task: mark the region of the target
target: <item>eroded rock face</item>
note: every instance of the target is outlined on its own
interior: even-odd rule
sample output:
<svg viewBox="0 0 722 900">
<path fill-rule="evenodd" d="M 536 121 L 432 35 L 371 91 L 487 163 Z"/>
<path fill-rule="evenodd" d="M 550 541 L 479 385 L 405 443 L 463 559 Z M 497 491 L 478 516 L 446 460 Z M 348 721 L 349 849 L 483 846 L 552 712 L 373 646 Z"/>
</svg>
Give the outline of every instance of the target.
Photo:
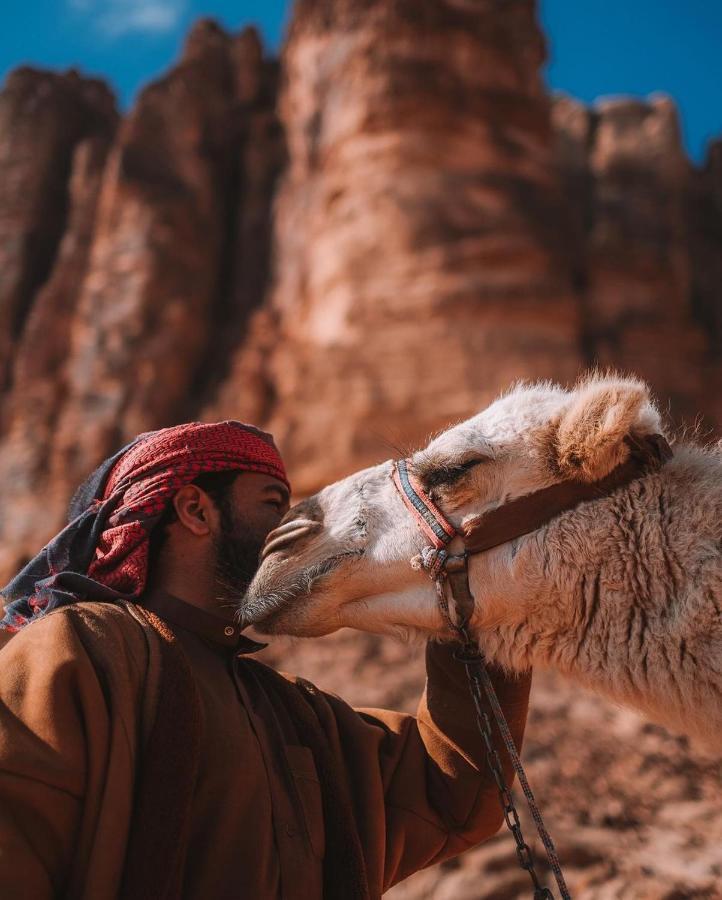
<svg viewBox="0 0 722 900">
<path fill-rule="evenodd" d="M 694 417 L 701 409 L 717 419 L 722 408 L 709 391 L 715 337 L 711 309 L 720 307 L 720 298 L 708 274 L 715 269 L 710 248 L 716 244 L 719 255 L 719 210 L 715 214 L 713 192 L 707 184 L 711 167 L 703 174 L 695 173 L 683 152 L 675 107 L 668 98 L 659 96 L 647 102 L 630 99 L 606 100 L 589 109 L 568 98 L 558 98 L 553 106 L 557 146 L 575 222 L 576 271 L 586 353 L 597 364 L 635 372 L 651 382 L 664 403 L 669 400 L 674 414 Z M 697 200 L 701 194 L 711 208 L 701 217 Z M 704 287 L 695 285 L 703 271 Z"/>
<path fill-rule="evenodd" d="M 110 146 L 89 140 L 79 143 L 69 184 L 71 203 L 64 236 L 45 288 L 34 296 L 25 327 L 16 331 L 18 384 L 6 400 L 8 432 L 0 451 L 0 505 L 15 512 L 0 523 L 0 570 L 8 571 L 57 528 L 74 486 L 127 436 L 193 416 L 203 394 L 222 373 L 217 347 L 232 348 L 241 336 L 247 314 L 260 302 L 266 277 L 273 182 L 283 158 L 283 139 L 275 121 L 276 65 L 264 61 L 257 36 L 250 31 L 232 38 L 211 22 L 202 22 L 191 32 L 181 61 L 168 75 L 146 88 Z M 64 172 L 54 172 L 56 193 L 69 190 Z M 255 274 L 239 268 L 238 260 L 254 259 Z"/>
<path fill-rule="evenodd" d="M 82 140 L 75 149 L 69 187 L 69 208 L 66 228 L 49 279 L 39 291 L 28 315 L 14 357 L 12 390 L 6 394 L 4 408 L 5 432 L 0 448 L 0 505 L 3 510 L 13 511 L 0 519 L 0 532 L 4 537 L 0 557 L 9 565 L 19 557 L 30 557 L 38 543 L 47 537 L 46 528 L 55 526 L 69 488 L 64 478 L 55 484 L 48 482 L 48 461 L 58 429 L 58 421 L 67 397 L 66 363 L 77 298 L 86 272 L 103 167 L 110 141 L 102 136 Z M 54 509 L 53 498 L 57 499 L 61 507 Z"/>
<path fill-rule="evenodd" d="M 232 40 L 213 23 L 201 23 L 191 35 L 182 62 L 169 74 L 146 89 L 121 129 L 106 166 L 89 266 L 74 319 L 68 375 L 68 399 L 56 436 L 50 467 L 78 478 L 89 468 L 101 447 L 104 453 L 123 441 L 125 436 L 177 421 L 193 412 L 193 397 L 207 374 L 201 368 L 218 330 L 224 326 L 218 315 L 233 272 L 236 197 L 228 195 L 242 149 L 237 128 L 227 127 L 236 112 L 235 75 L 231 55 Z"/>
<path fill-rule="evenodd" d="M 722 139 L 711 144 L 704 167 L 692 173 L 688 205 L 691 293 L 690 300 L 693 313 L 707 335 L 707 349 L 703 362 L 706 379 L 704 401 L 701 406 L 718 426 L 722 421 L 722 162 Z"/>
<path fill-rule="evenodd" d="M 545 50 L 531 0 L 474 3 L 404 0 L 301 0 L 280 62 L 268 59 L 252 30 L 232 36 L 207 20 L 191 31 L 179 64 L 145 90 L 119 128 L 108 89 L 79 76 L 17 71 L 0 97 L 0 358 L 3 370 L 0 478 L 0 519 L 0 580 L 57 529 L 73 488 L 104 456 L 138 432 L 192 418 L 241 417 L 275 431 L 299 494 L 360 466 L 404 451 L 450 421 L 470 415 L 515 378 L 569 378 L 594 362 L 636 370 L 648 379 L 675 415 L 721 421 L 722 296 L 722 144 L 713 145 L 705 167 L 693 170 L 682 153 L 674 110 L 668 100 L 612 101 L 589 109 L 569 99 L 549 100 L 538 77 Z"/>
<path fill-rule="evenodd" d="M 72 70 L 64 75 L 22 68 L 11 73 L 0 95 L 0 392 L 10 389 L 16 346 L 37 295 L 53 268 L 62 238 L 69 227 L 70 200 L 68 187 L 77 146 L 85 141 L 95 141 L 102 146 L 111 138 L 117 123 L 114 98 L 102 82 L 82 78 Z"/>
<path fill-rule="evenodd" d="M 647 377 L 676 421 L 706 414 L 711 424 L 722 419 L 720 387 L 720 228 L 719 173 L 714 150 L 703 173 L 696 172 L 683 154 L 675 109 L 667 98 L 605 101 L 591 108 L 561 97 L 550 106 L 537 80 L 543 50 L 529 3 L 467 7 L 375 3 L 364 6 L 300 3 L 284 59 L 287 78 L 280 106 L 291 156 L 276 207 L 276 280 L 211 414 L 239 414 L 263 422 L 278 436 L 301 491 L 418 442 L 447 422 L 473 413 L 503 386 L 520 377 L 570 379 L 582 366 L 615 366 Z"/>
<path fill-rule="evenodd" d="M 532 3 L 455 5 L 435 1 L 422 4 L 381 2 L 361 4 L 300 3 L 284 57 L 285 80 L 280 106 L 289 149 L 289 163 L 277 201 L 275 285 L 212 412 L 264 420 L 283 446 L 302 492 L 319 486 L 326 478 L 396 452 L 389 445 L 404 444 L 478 408 L 518 376 L 572 377 L 581 364 L 579 309 L 573 294 L 564 238 L 566 219 L 554 167 L 548 103 L 537 74 L 544 53 Z"/>
</svg>

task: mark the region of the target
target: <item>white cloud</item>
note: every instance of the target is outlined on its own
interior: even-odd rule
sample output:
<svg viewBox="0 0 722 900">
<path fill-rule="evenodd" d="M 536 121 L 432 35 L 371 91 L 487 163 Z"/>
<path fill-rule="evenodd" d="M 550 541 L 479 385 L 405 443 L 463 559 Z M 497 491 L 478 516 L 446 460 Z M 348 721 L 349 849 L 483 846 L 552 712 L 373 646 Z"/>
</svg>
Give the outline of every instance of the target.
<svg viewBox="0 0 722 900">
<path fill-rule="evenodd" d="M 179 24 L 186 7 L 187 0 L 68 0 L 70 6 L 73 11 L 87 20 L 94 30 L 106 37 L 112 39 L 123 37 L 130 34 L 164 34 L 171 31 Z"/>
</svg>

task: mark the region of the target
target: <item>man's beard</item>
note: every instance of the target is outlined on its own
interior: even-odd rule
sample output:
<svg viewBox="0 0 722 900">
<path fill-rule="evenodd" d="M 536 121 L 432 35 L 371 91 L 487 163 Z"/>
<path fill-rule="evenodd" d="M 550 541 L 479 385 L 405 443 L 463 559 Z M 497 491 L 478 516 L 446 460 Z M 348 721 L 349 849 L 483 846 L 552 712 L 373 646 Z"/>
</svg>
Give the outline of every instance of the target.
<svg viewBox="0 0 722 900">
<path fill-rule="evenodd" d="M 241 524 L 222 522 L 221 534 L 215 541 L 216 554 L 215 577 L 218 603 L 222 606 L 238 608 L 259 566 L 260 553 L 266 536 L 255 534 L 247 527 Z"/>
</svg>

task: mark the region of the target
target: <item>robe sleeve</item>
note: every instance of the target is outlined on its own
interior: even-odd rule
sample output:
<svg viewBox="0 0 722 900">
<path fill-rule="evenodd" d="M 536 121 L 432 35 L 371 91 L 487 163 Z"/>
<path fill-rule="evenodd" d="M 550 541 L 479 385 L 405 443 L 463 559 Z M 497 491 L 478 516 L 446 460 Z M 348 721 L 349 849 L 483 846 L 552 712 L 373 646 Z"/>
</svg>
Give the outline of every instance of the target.
<svg viewBox="0 0 722 900">
<path fill-rule="evenodd" d="M 0 894 L 5 900 L 40 899 L 62 896 L 73 864 L 89 772 L 107 749 L 108 719 L 106 702 L 94 667 L 67 616 L 54 614 L 23 629 L 0 652 Z"/>
<path fill-rule="evenodd" d="M 416 717 L 384 710 L 362 709 L 344 711 L 340 703 L 335 701 L 335 713 L 370 867 L 377 870 L 378 886 L 384 891 L 416 871 L 456 855 L 494 835 L 503 822 L 496 785 L 486 766 L 485 747 L 477 725 L 464 667 L 453 656 L 453 645 L 429 642 L 426 653 L 427 683 Z M 490 666 L 490 674 L 517 747 L 521 746 L 527 714 L 531 675 L 508 676 Z M 507 781 L 511 784 L 513 771 L 498 735 L 496 741 Z M 379 829 L 375 822 L 382 807 L 386 818 Z M 373 856 L 383 860 L 378 866 L 373 863 Z"/>
</svg>

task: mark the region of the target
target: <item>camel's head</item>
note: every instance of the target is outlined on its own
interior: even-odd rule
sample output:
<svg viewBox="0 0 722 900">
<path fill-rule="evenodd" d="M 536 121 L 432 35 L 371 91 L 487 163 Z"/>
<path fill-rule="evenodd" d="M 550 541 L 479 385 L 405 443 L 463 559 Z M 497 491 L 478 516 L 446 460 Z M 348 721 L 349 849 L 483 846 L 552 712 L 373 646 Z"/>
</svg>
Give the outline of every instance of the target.
<svg viewBox="0 0 722 900">
<path fill-rule="evenodd" d="M 392 483 L 391 460 L 341 480 L 291 509 L 279 527 L 269 535 L 263 554 L 263 562 L 242 605 L 243 620 L 269 633 L 287 633 L 307 636 L 328 633 L 344 626 L 389 632 L 414 629 L 437 634 L 444 628 L 433 584 L 426 574 L 410 564 L 426 543 Z M 433 500 L 458 529 L 464 522 L 510 500 L 567 479 L 598 481 L 629 456 L 626 438 L 659 432 L 659 416 L 643 383 L 632 378 L 592 376 L 570 391 L 549 383 L 517 386 L 476 416 L 445 431 L 411 457 L 411 468 Z"/>
</svg>

